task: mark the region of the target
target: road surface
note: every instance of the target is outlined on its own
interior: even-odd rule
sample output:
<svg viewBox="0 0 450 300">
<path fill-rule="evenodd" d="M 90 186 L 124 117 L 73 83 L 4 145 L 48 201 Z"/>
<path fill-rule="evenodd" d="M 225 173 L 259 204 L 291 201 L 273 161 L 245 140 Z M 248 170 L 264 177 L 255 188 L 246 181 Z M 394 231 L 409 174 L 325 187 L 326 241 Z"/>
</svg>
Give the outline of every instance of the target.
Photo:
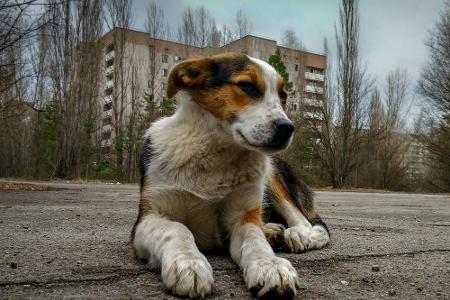
<svg viewBox="0 0 450 300">
<path fill-rule="evenodd" d="M 32 186 L 24 185 L 17 190 L 14 184 L 9 186 L 3 180 L 3 190 L 0 189 L 0 225 L 1 231 L 0 256 L 0 298 L 15 299 L 33 298 L 84 299 L 174 299 L 162 289 L 159 273 L 147 269 L 145 265 L 134 259 L 128 242 L 130 230 L 136 216 L 138 199 L 138 187 L 134 185 L 36 183 Z M 302 254 L 279 254 L 291 261 L 300 274 L 301 284 L 298 299 L 450 299 L 450 196 L 444 195 L 382 193 L 316 192 L 316 208 L 331 229 L 331 243 L 327 248 Z M 209 299 L 252 299 L 251 295 L 245 287 L 241 273 L 229 257 L 211 255 L 207 257 L 214 268 L 215 292 Z"/>
</svg>

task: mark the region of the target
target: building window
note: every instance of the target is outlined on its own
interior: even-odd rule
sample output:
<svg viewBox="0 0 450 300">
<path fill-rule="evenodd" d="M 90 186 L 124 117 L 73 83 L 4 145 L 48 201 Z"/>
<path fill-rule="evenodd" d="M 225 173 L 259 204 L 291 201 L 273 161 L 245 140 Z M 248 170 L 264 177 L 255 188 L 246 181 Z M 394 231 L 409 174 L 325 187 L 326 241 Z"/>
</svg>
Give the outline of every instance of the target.
<svg viewBox="0 0 450 300">
<path fill-rule="evenodd" d="M 106 63 L 106 67 L 109 67 L 113 65 L 114 63 L 114 59 L 110 59 L 112 60 L 108 60 Z"/>
<path fill-rule="evenodd" d="M 107 140 L 111 138 L 111 132 L 109 131 L 110 132 L 105 132 L 102 134 L 102 138 L 103 140 Z"/>
<path fill-rule="evenodd" d="M 108 96 L 112 95 L 112 87 L 105 89 L 105 95 Z"/>
<path fill-rule="evenodd" d="M 162 54 L 162 62 L 167 63 L 168 61 L 168 54 Z"/>
<path fill-rule="evenodd" d="M 295 71 L 298 71 L 298 64 L 295 64 Z"/>
<path fill-rule="evenodd" d="M 163 68 L 163 76 L 166 77 L 167 77 L 168 73 L 168 69 L 167 68 Z"/>
<path fill-rule="evenodd" d="M 174 55 L 174 62 L 177 63 L 183 60 L 182 57 L 178 56 L 179 55 Z"/>
<path fill-rule="evenodd" d="M 297 104 L 292 105 L 294 106 L 294 111 L 297 111 Z"/>
<path fill-rule="evenodd" d="M 114 44 L 112 43 L 107 46 L 106 51 L 107 53 L 113 51 L 114 49 Z"/>
<path fill-rule="evenodd" d="M 161 86 L 162 91 L 165 92 L 167 87 L 167 85 L 164 81 Z"/>
<path fill-rule="evenodd" d="M 103 110 L 105 111 L 109 111 L 112 107 L 112 103 L 108 103 L 104 105 Z"/>
</svg>

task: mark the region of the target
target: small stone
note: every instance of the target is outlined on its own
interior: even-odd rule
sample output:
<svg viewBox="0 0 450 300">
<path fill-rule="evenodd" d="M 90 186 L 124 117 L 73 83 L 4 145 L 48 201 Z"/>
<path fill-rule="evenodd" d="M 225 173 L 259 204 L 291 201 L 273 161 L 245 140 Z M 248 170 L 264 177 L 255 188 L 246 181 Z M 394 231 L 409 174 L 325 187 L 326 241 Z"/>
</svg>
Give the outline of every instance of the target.
<svg viewBox="0 0 450 300">
<path fill-rule="evenodd" d="M 378 265 L 373 265 L 371 269 L 371 270 L 375 272 L 379 272 L 380 270 L 380 266 Z"/>
<path fill-rule="evenodd" d="M 80 260 L 78 260 L 77 263 L 78 264 L 80 265 L 84 263 Z"/>
<path fill-rule="evenodd" d="M 394 290 L 390 290 L 388 294 L 390 295 L 388 296 L 395 296 L 396 295 L 396 291 Z"/>
<path fill-rule="evenodd" d="M 412 282 L 411 281 L 410 286 L 414 287 L 416 285 L 414 284 L 416 283 Z"/>
<path fill-rule="evenodd" d="M 230 294 L 230 297 L 234 297 L 235 295 L 232 291 Z"/>
<path fill-rule="evenodd" d="M 82 216 L 80 214 L 76 214 L 77 218 L 78 217 Z"/>
<path fill-rule="evenodd" d="M 29 226 L 25 225 L 21 227 L 25 228 L 23 229 L 29 229 Z"/>
<path fill-rule="evenodd" d="M 17 267 L 17 263 L 13 262 L 12 263 L 11 261 L 10 266 L 12 269 L 16 269 Z"/>
<path fill-rule="evenodd" d="M 343 285 L 347 285 L 350 283 L 348 281 L 342 280 L 341 283 Z"/>
<path fill-rule="evenodd" d="M 422 290 L 423 292 L 423 287 L 422 286 L 418 286 L 417 289 L 417 291 L 421 292 Z"/>
<path fill-rule="evenodd" d="M 365 283 L 369 283 L 369 278 L 366 276 L 365 275 L 362 279 L 363 282 Z"/>
<path fill-rule="evenodd" d="M 53 263 L 53 260 L 47 260 L 46 263 L 49 264 Z"/>
</svg>

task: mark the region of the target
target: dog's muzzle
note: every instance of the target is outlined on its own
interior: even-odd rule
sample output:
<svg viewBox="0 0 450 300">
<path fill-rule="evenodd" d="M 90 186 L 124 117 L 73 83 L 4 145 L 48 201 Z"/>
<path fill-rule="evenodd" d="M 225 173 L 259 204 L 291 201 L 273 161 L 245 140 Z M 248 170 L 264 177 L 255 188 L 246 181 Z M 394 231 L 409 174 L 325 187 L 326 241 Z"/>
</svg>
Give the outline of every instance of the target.
<svg viewBox="0 0 450 300">
<path fill-rule="evenodd" d="M 266 146 L 266 147 L 274 149 L 283 149 L 287 147 L 289 143 L 290 139 L 295 128 L 294 126 L 289 120 L 285 119 L 278 119 L 274 121 L 273 122 L 272 127 L 273 125 L 274 134 L 269 142 Z"/>
</svg>

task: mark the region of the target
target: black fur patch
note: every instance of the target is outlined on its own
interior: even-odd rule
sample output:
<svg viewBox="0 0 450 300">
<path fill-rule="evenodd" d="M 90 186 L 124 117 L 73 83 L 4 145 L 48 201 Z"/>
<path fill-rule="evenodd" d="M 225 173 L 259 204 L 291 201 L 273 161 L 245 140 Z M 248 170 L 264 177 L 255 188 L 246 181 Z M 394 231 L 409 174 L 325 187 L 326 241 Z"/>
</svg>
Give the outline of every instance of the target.
<svg viewBox="0 0 450 300">
<path fill-rule="evenodd" d="M 144 185 L 145 181 L 146 168 L 150 165 L 151 159 L 154 154 L 154 150 L 152 146 L 151 138 L 147 137 L 144 141 L 143 147 L 141 151 L 139 162 L 140 178 L 140 184 L 141 192 Z"/>
<path fill-rule="evenodd" d="M 237 55 L 230 58 L 225 56 L 223 59 L 217 59 L 212 63 L 211 70 L 211 85 L 215 87 L 220 86 L 226 83 L 230 83 L 230 77 L 233 75 L 243 71 L 250 63 L 252 63 L 250 59 L 245 55 Z"/>
<path fill-rule="evenodd" d="M 312 225 L 321 225 L 330 234 L 328 227 L 314 210 L 313 193 L 311 190 L 303 180 L 295 175 L 293 171 L 287 163 L 278 157 L 272 157 L 275 175 L 282 184 L 292 201 Z M 263 216 L 264 222 L 272 222 L 282 224 L 287 227 L 286 221 L 271 207 L 275 196 L 269 187 L 265 193 L 265 203 L 269 206 L 264 210 L 264 214 Z"/>
<path fill-rule="evenodd" d="M 133 243 L 135 234 L 136 228 L 140 221 L 142 217 L 141 213 L 142 213 L 141 205 L 143 205 L 142 195 L 145 183 L 146 177 L 146 170 L 150 164 L 152 156 L 154 155 L 154 151 L 152 145 L 151 140 L 148 136 L 144 141 L 143 147 L 141 151 L 139 162 L 140 178 L 140 187 L 141 199 L 139 204 L 138 215 L 135 223 L 133 226 L 131 234 L 131 243 Z"/>
<path fill-rule="evenodd" d="M 272 160 L 274 164 L 276 174 L 279 179 L 284 186 L 290 197 L 305 216 L 305 217 L 314 210 L 313 203 L 313 193 L 303 180 L 295 175 L 293 171 L 287 163 L 281 159 L 277 157 L 273 157 Z"/>
</svg>

